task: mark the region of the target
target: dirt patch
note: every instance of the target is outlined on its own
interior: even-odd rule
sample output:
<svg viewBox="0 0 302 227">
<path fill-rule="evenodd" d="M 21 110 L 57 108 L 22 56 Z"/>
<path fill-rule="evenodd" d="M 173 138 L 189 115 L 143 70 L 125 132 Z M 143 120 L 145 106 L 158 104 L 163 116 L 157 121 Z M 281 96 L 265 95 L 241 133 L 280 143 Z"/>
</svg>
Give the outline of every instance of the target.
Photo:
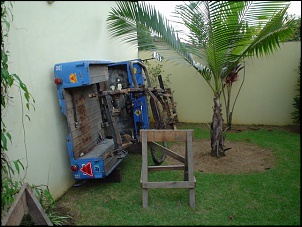
<svg viewBox="0 0 302 227">
<path fill-rule="evenodd" d="M 193 142 L 193 149 L 194 171 L 206 172 L 207 173 L 229 173 L 236 174 L 241 173 L 262 172 L 272 168 L 274 164 L 275 158 L 271 150 L 246 142 L 240 142 L 225 140 L 225 148 L 232 148 L 226 151 L 226 156 L 219 158 L 211 156 L 211 147 L 210 140 L 203 139 L 195 140 Z M 265 125 L 234 125 L 228 132 L 238 133 L 246 131 L 256 131 L 262 129 L 269 131 L 280 129 L 293 133 L 300 133 L 300 127 L 297 125 L 277 126 Z M 179 154 L 184 156 L 185 146 L 184 142 L 179 144 L 174 144 L 170 149 Z M 180 164 L 176 160 L 170 157 L 167 157 L 167 161 L 172 164 Z M 200 127 L 208 127 L 202 124 L 201 123 Z"/>
<path fill-rule="evenodd" d="M 203 139 L 197 140 L 196 138 L 193 142 L 193 147 L 194 171 L 197 171 L 209 173 L 221 173 L 234 174 L 256 172 L 262 172 L 273 167 L 275 160 L 275 158 L 271 150 L 246 142 L 240 142 L 225 140 L 225 148 L 232 148 L 226 151 L 226 156 L 219 158 L 211 156 L 210 151 L 211 149 L 210 140 Z M 292 133 L 300 133 L 300 126 L 298 125 L 279 126 L 261 125 L 234 125 L 228 132 L 238 133 L 246 131 L 256 131 L 262 129 L 268 131 L 277 130 L 283 130 Z M 184 156 L 185 146 L 184 142 L 178 144 L 174 144 L 170 149 L 183 156 Z M 176 160 L 168 156 L 167 157 L 168 163 L 175 164 L 181 164 Z M 206 128 L 209 127 L 202 123 L 199 127 Z"/>
<path fill-rule="evenodd" d="M 219 158 L 211 156 L 210 151 L 211 146 L 210 144 L 210 140 L 193 140 L 193 151 L 194 171 L 197 171 L 209 173 L 224 173 L 233 174 L 253 172 L 261 172 L 269 169 L 273 167 L 274 163 L 274 156 L 271 151 L 271 150 L 259 147 L 258 145 L 243 142 L 229 141 L 225 141 L 225 147 L 230 149 L 226 151 L 226 156 L 221 157 Z M 180 155 L 184 156 L 185 147 L 185 143 L 180 143 L 171 145 L 170 149 Z M 179 164 L 179 162 L 171 157 L 167 156 L 167 162 L 170 164 Z"/>
</svg>

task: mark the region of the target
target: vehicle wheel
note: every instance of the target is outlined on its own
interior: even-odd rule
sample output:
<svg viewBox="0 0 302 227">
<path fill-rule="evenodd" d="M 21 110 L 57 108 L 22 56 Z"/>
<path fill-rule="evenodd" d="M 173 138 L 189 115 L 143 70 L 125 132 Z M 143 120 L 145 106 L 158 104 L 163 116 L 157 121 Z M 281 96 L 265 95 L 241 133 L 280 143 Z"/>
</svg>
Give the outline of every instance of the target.
<svg viewBox="0 0 302 227">
<path fill-rule="evenodd" d="M 153 147 L 149 146 L 151 153 L 152 159 L 154 163 L 154 164 L 158 165 L 162 164 L 165 160 L 166 156 L 166 152 L 164 151 L 154 149 Z M 165 143 L 164 141 L 161 145 L 165 147 L 167 147 L 166 141 Z"/>
</svg>

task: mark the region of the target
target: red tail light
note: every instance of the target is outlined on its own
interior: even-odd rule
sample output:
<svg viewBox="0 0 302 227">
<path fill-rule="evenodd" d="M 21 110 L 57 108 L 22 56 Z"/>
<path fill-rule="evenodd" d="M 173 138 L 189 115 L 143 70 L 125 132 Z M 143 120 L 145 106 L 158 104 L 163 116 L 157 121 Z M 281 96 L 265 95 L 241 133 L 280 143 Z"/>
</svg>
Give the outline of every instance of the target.
<svg viewBox="0 0 302 227">
<path fill-rule="evenodd" d="M 60 78 L 55 78 L 54 83 L 57 85 L 59 85 L 63 83 L 62 79 Z"/>
<path fill-rule="evenodd" d="M 78 166 L 76 165 L 72 165 L 71 167 L 71 171 L 74 172 L 78 170 Z"/>
</svg>

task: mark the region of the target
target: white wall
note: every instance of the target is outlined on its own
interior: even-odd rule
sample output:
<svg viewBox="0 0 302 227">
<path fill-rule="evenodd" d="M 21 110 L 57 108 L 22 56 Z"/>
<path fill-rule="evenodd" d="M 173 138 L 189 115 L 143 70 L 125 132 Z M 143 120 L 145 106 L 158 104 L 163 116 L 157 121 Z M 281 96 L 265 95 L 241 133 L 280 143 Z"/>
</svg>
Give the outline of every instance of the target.
<svg viewBox="0 0 302 227">
<path fill-rule="evenodd" d="M 138 57 L 137 49 L 126 45 L 110 38 L 106 28 L 106 19 L 111 8 L 116 5 L 114 1 L 55 1 L 52 5 L 45 1 L 14 1 L 13 6 L 13 19 L 6 48 L 10 51 L 9 62 L 9 71 L 20 76 L 35 99 L 35 110 L 22 109 L 22 105 L 19 92 L 16 88 L 11 88 L 10 95 L 14 97 L 13 101 L 10 105 L 2 114 L 7 127 L 12 136 L 13 143 L 9 147 L 8 153 L 11 160 L 21 159 L 22 163 L 27 166 L 27 171 L 25 181 L 35 185 L 45 184 L 49 186 L 50 191 L 54 198 L 61 196 L 74 182 L 70 169 L 66 143 L 66 138 L 68 131 L 65 117 L 60 111 L 54 80 L 53 66 L 57 63 L 81 60 L 111 60 L 116 61 L 134 59 Z M 25 116 L 29 114 L 30 122 Z M 25 102 L 22 93 L 22 102 Z"/>
</svg>

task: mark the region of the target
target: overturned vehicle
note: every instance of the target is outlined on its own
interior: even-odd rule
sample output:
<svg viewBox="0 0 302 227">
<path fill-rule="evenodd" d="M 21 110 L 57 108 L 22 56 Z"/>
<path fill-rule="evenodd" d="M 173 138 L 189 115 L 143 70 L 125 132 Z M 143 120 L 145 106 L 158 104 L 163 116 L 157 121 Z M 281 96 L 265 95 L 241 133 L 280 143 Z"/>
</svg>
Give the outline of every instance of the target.
<svg viewBox="0 0 302 227">
<path fill-rule="evenodd" d="M 141 59 L 120 62 L 83 60 L 71 62 L 59 63 L 54 65 L 54 81 L 57 87 L 57 93 L 61 112 L 65 115 L 68 125 L 69 133 L 66 138 L 68 155 L 70 160 L 70 165 L 73 176 L 77 183 L 73 186 L 78 186 L 88 179 L 104 178 L 112 174 L 119 182 L 121 175 L 118 166 L 128 154 L 128 149 L 139 143 L 140 129 L 149 129 L 151 126 L 148 110 L 149 104 L 154 119 L 153 128 L 158 129 L 176 129 L 177 118 L 176 107 L 173 98 L 172 93 L 170 88 L 165 88 L 160 74 L 158 75 L 159 85 L 159 89 L 153 86 L 149 77 L 148 70 Z M 156 156 L 156 148 L 150 147 L 154 163 L 158 165 L 162 163 L 165 157 L 163 150 L 158 159 Z"/>
</svg>

